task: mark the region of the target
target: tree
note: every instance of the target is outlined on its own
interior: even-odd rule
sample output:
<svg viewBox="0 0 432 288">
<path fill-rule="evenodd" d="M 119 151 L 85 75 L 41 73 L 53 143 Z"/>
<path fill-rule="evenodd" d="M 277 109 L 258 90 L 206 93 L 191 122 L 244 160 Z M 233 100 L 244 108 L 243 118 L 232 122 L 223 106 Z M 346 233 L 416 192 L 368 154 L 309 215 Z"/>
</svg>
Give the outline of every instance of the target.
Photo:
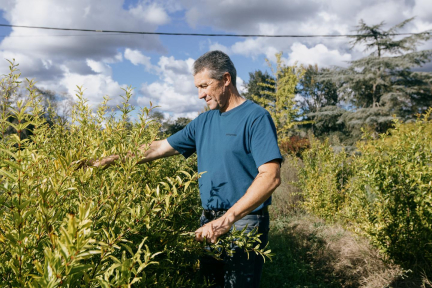
<svg viewBox="0 0 432 288">
<path fill-rule="evenodd" d="M 417 113 L 422 113 L 432 104 L 431 89 L 432 74 L 428 72 L 413 71 L 413 69 L 418 68 L 431 60 L 432 56 L 432 50 L 417 51 L 417 47 L 432 36 L 432 30 L 414 34 L 404 37 L 399 36 L 397 32 L 414 19 L 410 18 L 387 30 L 383 30 L 384 22 L 376 25 L 368 26 L 362 19 L 357 27 L 357 35 L 353 36 L 352 47 L 362 44 L 366 46 L 365 51 L 371 51 L 370 55 L 358 60 L 351 61 L 348 68 L 335 68 L 324 73 L 321 79 L 334 81 L 340 85 L 339 94 L 339 101 L 354 108 L 347 111 L 339 121 L 344 122 L 345 126 L 353 131 L 355 135 L 360 135 L 360 128 L 366 125 L 373 128 L 377 132 L 383 132 L 391 126 L 392 114 L 405 120 L 414 118 Z"/>
<path fill-rule="evenodd" d="M 71 96 L 66 94 L 59 94 L 51 90 L 45 89 L 39 87 L 35 87 L 36 90 L 40 97 L 44 113 L 44 117 L 50 120 L 55 114 L 55 117 L 59 117 L 62 121 L 66 121 L 71 115 L 71 108 L 74 102 Z"/>
<path fill-rule="evenodd" d="M 159 130 L 159 134 L 164 135 L 170 136 L 183 129 L 188 123 L 192 121 L 192 119 L 185 117 L 180 117 L 175 120 L 169 119 L 165 119 L 165 118 L 162 112 L 156 111 L 152 111 L 150 118 L 151 119 L 156 122 L 159 123 L 160 127 Z"/>
<path fill-rule="evenodd" d="M 173 121 L 168 121 L 164 122 L 162 126 L 164 131 L 167 135 L 172 135 L 181 130 L 190 122 L 192 121 L 192 119 L 185 117 L 180 117 Z"/>
<path fill-rule="evenodd" d="M 417 46 L 432 37 L 431 30 L 397 39 L 396 33 L 414 18 L 410 18 L 396 25 L 388 30 L 383 30 L 384 22 L 376 25 L 368 26 L 362 19 L 357 27 L 357 33 L 352 42 L 352 47 L 362 44 L 366 46 L 365 51 L 372 50 L 371 54 L 364 58 L 350 62 L 348 69 L 338 68 L 328 73 L 332 79 L 341 83 L 342 100 L 352 103 L 355 107 L 360 108 L 385 107 L 388 113 L 394 113 L 401 115 L 420 113 L 432 104 L 430 96 L 432 74 L 425 72 L 412 71 L 413 68 L 417 68 L 430 61 L 432 54 L 432 50 L 416 51 Z"/>
<path fill-rule="evenodd" d="M 264 107 L 271 115 L 275 124 L 279 141 L 285 141 L 289 135 L 290 131 L 295 125 L 304 123 L 296 121 L 299 116 L 299 110 L 294 99 L 297 85 L 304 74 L 304 70 L 302 66 L 297 66 L 297 64 L 290 66 L 285 65 L 282 60 L 282 52 L 276 54 L 276 65 L 275 69 L 268 59 L 266 60 L 272 72 L 274 79 L 269 81 L 271 83 L 259 83 L 259 85 L 267 89 L 262 89 L 260 96 L 256 95 L 252 95 L 254 101 Z"/>
<path fill-rule="evenodd" d="M 320 75 L 329 71 L 329 69 L 325 68 L 319 69 L 317 64 L 311 65 L 305 68 L 304 76 L 300 79 L 299 84 L 297 88 L 297 93 L 302 97 L 297 102 L 304 114 L 317 112 L 320 107 L 336 105 L 338 101 L 338 95 L 337 91 L 338 89 L 335 83 L 329 80 L 320 80 Z"/>
<path fill-rule="evenodd" d="M 249 72 L 249 82 L 245 84 L 246 92 L 242 94 L 246 99 L 254 101 L 254 97 L 265 97 L 268 101 L 269 97 L 268 94 L 263 93 L 264 91 L 271 92 L 275 92 L 274 88 L 271 84 L 275 82 L 275 78 L 266 71 L 264 73 L 260 70 L 256 70 L 255 72 Z M 261 84 L 267 84 L 270 86 L 265 86 Z"/>
</svg>

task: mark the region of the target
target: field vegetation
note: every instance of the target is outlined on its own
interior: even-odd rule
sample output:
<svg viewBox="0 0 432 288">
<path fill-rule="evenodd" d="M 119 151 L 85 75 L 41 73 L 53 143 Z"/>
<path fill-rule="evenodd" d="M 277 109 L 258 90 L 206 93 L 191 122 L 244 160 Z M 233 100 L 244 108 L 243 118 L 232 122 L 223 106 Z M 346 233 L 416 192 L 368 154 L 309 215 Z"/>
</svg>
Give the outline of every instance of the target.
<svg viewBox="0 0 432 288">
<path fill-rule="evenodd" d="M 277 65 L 272 74 L 260 71 L 252 73 L 244 96 L 260 104 L 270 112 L 278 128 L 279 144 L 285 158 L 282 167 L 283 183 L 274 194 L 271 216 L 270 247 L 276 256 L 265 265 L 262 287 L 432 287 L 432 120 L 431 73 L 412 70 L 430 61 L 432 50 L 417 51 L 416 47 L 431 38 L 432 33 L 427 31 L 396 40 L 394 34 L 413 19 L 409 19 L 388 30 L 382 30 L 383 24 L 369 26 L 361 21 L 353 45 L 363 44 L 372 52 L 368 57 L 350 62 L 348 68 L 320 69 L 316 66 L 284 65 L 281 52 L 277 54 Z M 193 231 L 197 230 L 200 208 L 195 159 L 168 158 L 141 165 L 134 165 L 140 157 L 139 147 L 178 131 L 188 123 L 189 119 L 166 120 L 150 106 L 139 111 L 138 121 L 130 122 L 132 90 L 126 88 L 122 105 L 110 111 L 107 97 L 96 109 L 88 106 L 82 87 L 77 87 L 76 101 L 62 110 L 52 93 L 37 88 L 32 80 L 21 82 L 16 63 L 10 62 L 11 73 L 1 78 L 0 89 L 0 287 L 204 287 L 199 278 L 199 254 L 209 253 L 217 257 L 233 243 L 269 259 L 270 250 L 255 250 L 256 235 L 241 236 L 241 231 L 235 231 L 223 237 L 209 251 L 195 241 Z M 87 166 L 88 161 L 113 154 L 120 155 L 118 165 L 103 169 Z"/>
<path fill-rule="evenodd" d="M 10 62 L 11 73 L 0 80 L 1 97 L 0 118 L 0 287 L 203 287 L 202 281 L 197 282 L 198 256 L 206 252 L 216 257 L 234 243 L 266 258 L 269 254 L 255 248 L 257 235 L 242 236 L 241 231 L 234 231 L 222 238 L 209 250 L 194 239 L 201 210 L 197 181 L 200 176 L 196 171 L 196 159 L 184 160 L 177 156 L 141 165 L 134 165 L 141 156 L 138 147 L 150 143 L 158 137 L 160 124 L 149 117 L 152 107 L 141 109 L 138 122 L 128 122 L 130 112 L 134 109 L 129 103 L 132 91 L 126 88 L 123 104 L 117 108 L 119 113 L 108 110 L 108 97 L 94 112 L 87 104 L 81 88 L 77 87 L 77 100 L 72 109 L 69 121 L 57 116 L 51 108 L 43 109 L 41 93 L 35 89 L 33 81 L 20 82 L 16 64 Z M 101 158 L 113 154 L 120 155 L 121 159 L 117 165 L 103 169 L 87 166 L 88 160 Z"/>
</svg>

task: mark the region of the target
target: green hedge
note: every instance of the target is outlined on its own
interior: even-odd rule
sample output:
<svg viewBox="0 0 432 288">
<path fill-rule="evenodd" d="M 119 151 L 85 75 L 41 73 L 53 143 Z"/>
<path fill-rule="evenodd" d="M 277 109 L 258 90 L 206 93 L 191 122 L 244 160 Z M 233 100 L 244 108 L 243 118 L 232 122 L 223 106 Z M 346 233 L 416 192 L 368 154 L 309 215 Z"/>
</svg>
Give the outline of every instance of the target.
<svg viewBox="0 0 432 288">
<path fill-rule="evenodd" d="M 342 221 L 348 228 L 368 237 L 385 254 L 402 263 L 422 263 L 428 266 L 432 265 L 432 123 L 430 119 L 431 109 L 414 123 L 404 124 L 395 120 L 394 128 L 376 139 L 368 135 L 357 146 L 358 152 L 351 156 L 344 151 L 333 153 L 327 142 L 322 143 L 314 141 L 311 150 L 304 152 L 304 167 L 300 169 L 300 184 L 303 189 L 304 202 L 301 204 L 309 211 L 331 221 Z"/>
</svg>

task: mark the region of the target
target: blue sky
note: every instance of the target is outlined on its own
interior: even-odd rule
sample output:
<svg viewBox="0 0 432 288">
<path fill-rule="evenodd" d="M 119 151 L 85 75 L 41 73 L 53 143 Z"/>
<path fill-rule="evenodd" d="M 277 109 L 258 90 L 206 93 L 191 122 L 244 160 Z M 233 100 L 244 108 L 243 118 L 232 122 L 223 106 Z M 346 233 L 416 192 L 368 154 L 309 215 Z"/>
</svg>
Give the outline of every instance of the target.
<svg viewBox="0 0 432 288">
<path fill-rule="evenodd" d="M 193 118 L 205 105 L 204 101 L 198 99 L 191 72 L 193 61 L 207 51 L 217 49 L 223 50 L 229 54 L 237 68 L 239 90 L 244 90 L 242 83 L 249 81 L 249 72 L 268 69 L 264 58 L 273 60 L 276 52 L 283 51 L 285 63 L 318 64 L 321 68 L 334 65 L 345 66 L 346 62 L 366 55 L 361 46 L 351 50 L 347 39 L 297 38 L 246 38 L 175 36 L 118 35 L 87 34 L 83 32 L 56 31 L 0 27 L 0 35 L 7 36 L 0 39 L 0 57 L 8 59 L 15 58 L 20 65 L 21 76 L 35 79 L 40 87 L 73 96 L 77 85 L 83 85 L 86 89 L 85 95 L 93 107 L 101 102 L 103 96 L 108 95 L 112 98 L 111 105 L 118 105 L 124 86 L 135 86 L 133 102 L 139 106 L 148 106 L 150 101 L 159 106 L 158 110 L 173 118 L 184 116 Z M 6 24 L 110 30 L 118 30 L 160 32 L 265 34 L 346 34 L 352 32 L 361 18 L 369 24 L 375 24 L 384 21 L 390 26 L 416 15 L 416 19 L 406 27 L 404 32 L 421 32 L 432 28 L 432 6 L 429 0 L 390 0 L 384 1 L 368 0 L 353 2 L 342 0 L 274 0 L 270 1 L 246 0 L 241 1 L 227 0 L 214 1 L 172 0 L 161 1 L 143 0 L 67 0 L 63 1 L 47 0 L 0 0 L 0 23 Z M 8 63 L 4 61 L 0 65 L 0 74 L 6 74 Z M 431 49 L 432 45 L 429 40 L 421 49 Z"/>
</svg>

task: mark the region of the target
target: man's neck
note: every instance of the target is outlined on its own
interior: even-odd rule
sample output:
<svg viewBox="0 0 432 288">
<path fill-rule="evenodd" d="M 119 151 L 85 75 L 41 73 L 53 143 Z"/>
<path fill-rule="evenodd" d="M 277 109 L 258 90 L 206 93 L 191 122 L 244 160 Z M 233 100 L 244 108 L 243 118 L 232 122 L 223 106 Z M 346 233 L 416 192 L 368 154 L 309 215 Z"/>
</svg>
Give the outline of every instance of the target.
<svg viewBox="0 0 432 288">
<path fill-rule="evenodd" d="M 221 109 L 220 108 L 220 112 L 227 112 L 240 105 L 246 101 L 246 99 L 239 94 L 236 88 L 235 90 L 230 90 L 232 89 L 227 90 L 226 93 L 230 93 L 229 96 L 227 103 L 227 105 Z"/>
</svg>

